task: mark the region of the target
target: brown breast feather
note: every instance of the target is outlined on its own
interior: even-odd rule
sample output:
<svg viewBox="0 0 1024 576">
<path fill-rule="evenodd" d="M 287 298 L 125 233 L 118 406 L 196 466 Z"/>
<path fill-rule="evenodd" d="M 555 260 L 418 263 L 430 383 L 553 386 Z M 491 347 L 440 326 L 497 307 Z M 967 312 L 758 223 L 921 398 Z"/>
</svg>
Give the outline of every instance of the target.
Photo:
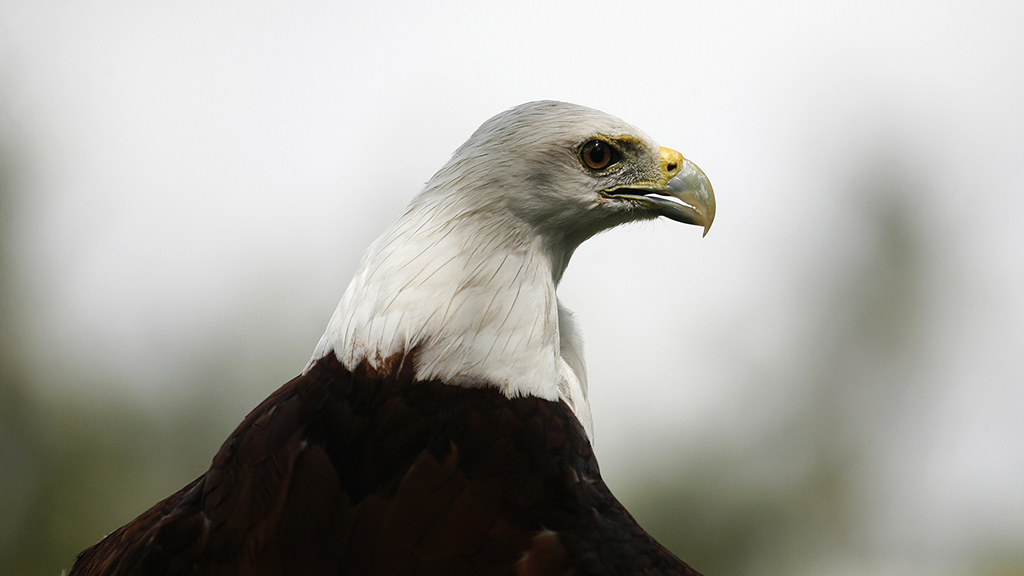
<svg viewBox="0 0 1024 576">
<path fill-rule="evenodd" d="M 349 372 L 331 354 L 281 388 L 250 413 L 218 451 L 207 473 L 80 554 L 70 576 L 185 575 L 336 575 L 461 575 L 697 574 L 642 530 L 602 482 L 588 439 L 565 403 L 527 397 L 507 399 L 494 388 L 471 388 L 413 381 L 410 362 L 392 364 L 403 368 L 398 375 L 360 369 Z"/>
</svg>

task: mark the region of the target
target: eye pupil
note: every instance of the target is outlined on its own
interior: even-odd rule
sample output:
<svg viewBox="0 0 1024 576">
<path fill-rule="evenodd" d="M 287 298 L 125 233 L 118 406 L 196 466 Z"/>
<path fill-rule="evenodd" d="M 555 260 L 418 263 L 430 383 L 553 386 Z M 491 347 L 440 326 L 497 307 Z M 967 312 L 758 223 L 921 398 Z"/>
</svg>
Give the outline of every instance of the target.
<svg viewBox="0 0 1024 576">
<path fill-rule="evenodd" d="M 604 169 L 618 161 L 618 155 L 614 148 L 609 144 L 600 140 L 593 140 L 585 143 L 580 152 L 581 158 L 587 167 L 594 170 L 600 170 Z"/>
</svg>

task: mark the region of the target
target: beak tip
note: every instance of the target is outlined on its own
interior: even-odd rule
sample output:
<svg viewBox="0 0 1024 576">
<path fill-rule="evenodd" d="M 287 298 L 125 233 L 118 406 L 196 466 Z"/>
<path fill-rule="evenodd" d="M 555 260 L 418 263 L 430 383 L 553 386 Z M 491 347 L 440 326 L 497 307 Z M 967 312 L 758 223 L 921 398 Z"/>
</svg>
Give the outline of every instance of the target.
<svg viewBox="0 0 1024 576">
<path fill-rule="evenodd" d="M 704 231 L 701 238 L 706 237 L 712 225 L 715 218 L 715 205 L 714 196 L 709 183 L 706 207 L 706 221 L 704 225 Z"/>
</svg>

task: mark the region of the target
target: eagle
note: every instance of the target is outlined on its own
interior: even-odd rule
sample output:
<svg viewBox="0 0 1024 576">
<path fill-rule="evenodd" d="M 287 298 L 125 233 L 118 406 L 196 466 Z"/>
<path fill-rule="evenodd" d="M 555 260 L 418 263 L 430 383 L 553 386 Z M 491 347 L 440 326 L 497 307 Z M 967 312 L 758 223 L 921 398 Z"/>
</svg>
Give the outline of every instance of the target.
<svg viewBox="0 0 1024 576">
<path fill-rule="evenodd" d="M 537 101 L 511 108 L 483 123 L 367 250 L 305 369 L 258 405 L 222 444 L 206 473 L 78 555 L 70 576 L 187 575 L 556 575 L 699 574 L 647 534 L 604 484 L 591 446 L 592 426 L 580 328 L 555 292 L 574 250 L 589 237 L 620 224 L 663 217 L 709 229 L 716 213 L 711 182 L 696 165 L 622 120 L 590 108 L 557 101 Z"/>
</svg>

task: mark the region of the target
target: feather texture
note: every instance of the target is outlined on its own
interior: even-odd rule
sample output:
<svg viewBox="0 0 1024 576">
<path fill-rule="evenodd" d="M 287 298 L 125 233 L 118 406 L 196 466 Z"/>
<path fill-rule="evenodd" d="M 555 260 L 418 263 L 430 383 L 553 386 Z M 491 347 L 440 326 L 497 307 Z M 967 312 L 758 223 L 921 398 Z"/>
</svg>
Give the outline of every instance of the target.
<svg viewBox="0 0 1024 576">
<path fill-rule="evenodd" d="M 709 227 L 714 215 L 714 199 L 705 175 L 676 152 L 661 148 L 635 127 L 595 110 L 558 102 L 535 102 L 511 109 L 483 124 L 413 200 L 407 210 L 370 246 L 305 370 L 252 411 L 222 446 L 206 474 L 79 555 L 71 576 L 214 575 L 512 575 L 697 574 L 643 531 L 603 484 L 590 444 L 591 420 L 581 334 L 573 316 L 556 297 L 556 288 L 575 249 L 585 239 L 616 224 L 661 216 Z M 604 155 L 584 158 L 584 149 L 604 151 Z"/>
<path fill-rule="evenodd" d="M 81 554 L 69 576 L 242 575 L 398 575 L 697 574 L 647 535 L 612 495 L 602 479 L 586 435 L 566 403 L 528 396 L 510 399 L 491 387 L 454 387 L 437 381 L 417 382 L 410 368 L 384 378 L 367 365 L 350 372 L 332 355 L 318 361 L 256 408 L 224 443 L 206 474 Z"/>
</svg>

